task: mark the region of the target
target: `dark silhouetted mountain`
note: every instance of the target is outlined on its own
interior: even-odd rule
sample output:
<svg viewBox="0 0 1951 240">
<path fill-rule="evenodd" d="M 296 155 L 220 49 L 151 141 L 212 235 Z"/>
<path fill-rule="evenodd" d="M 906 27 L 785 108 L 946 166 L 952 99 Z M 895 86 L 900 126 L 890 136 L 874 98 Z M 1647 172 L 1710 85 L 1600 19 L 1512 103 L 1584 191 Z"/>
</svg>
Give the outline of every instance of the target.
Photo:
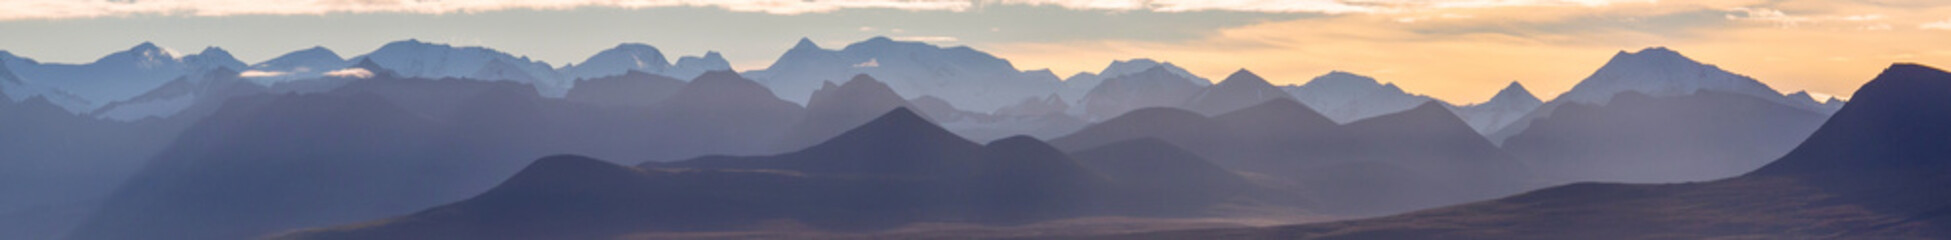
<svg viewBox="0 0 1951 240">
<path fill-rule="evenodd" d="M 1073 153 L 1072 157 L 1085 167 L 1124 187 L 1128 187 L 1124 196 L 1116 199 L 1125 199 L 1121 204 L 1158 208 L 1156 214 L 1183 214 L 1199 210 L 1203 207 L 1219 203 L 1255 190 L 1255 186 L 1246 179 L 1230 171 L 1213 164 L 1196 155 L 1164 141 L 1152 138 L 1145 138 L 1114 143 Z"/>
<path fill-rule="evenodd" d="M 775 149 L 783 152 L 805 148 L 823 142 L 848 130 L 856 128 L 894 109 L 908 107 L 908 103 L 886 85 L 864 74 L 855 76 L 850 80 L 836 86 L 830 82 L 814 92 L 807 104 L 804 118 L 790 129 Z"/>
<path fill-rule="evenodd" d="M 772 88 L 781 98 L 797 102 L 804 101 L 825 82 L 846 79 L 859 74 L 868 74 L 885 83 L 904 97 L 934 96 L 948 101 L 961 108 L 977 112 L 990 112 L 1028 98 L 1036 98 L 1058 92 L 1064 84 L 1055 76 L 1045 71 L 1029 72 L 1021 71 L 1007 61 L 968 47 L 940 47 L 920 42 L 895 41 L 886 37 L 874 37 L 861 42 L 853 43 L 839 50 L 822 49 L 805 38 L 765 69 L 745 73 Z"/>
<path fill-rule="evenodd" d="M 1204 89 L 1198 94 L 1189 99 L 1184 107 L 1208 115 L 1217 115 L 1223 113 L 1230 112 L 1275 99 L 1292 98 L 1289 94 L 1272 85 L 1260 77 L 1242 68 L 1229 76 L 1225 80 Z"/>
<path fill-rule="evenodd" d="M 374 96 L 345 99 L 316 95 L 301 95 L 262 100 L 255 107 L 228 106 L 185 132 L 173 146 L 164 151 L 114 193 L 93 217 L 70 235 L 70 239 L 122 239 L 164 236 L 210 239 L 246 239 L 288 228 L 334 223 L 320 219 L 350 220 L 383 213 L 409 211 L 431 199 L 407 200 L 417 198 L 434 198 L 456 172 L 474 163 L 456 159 L 427 161 L 414 150 L 431 144 L 432 120 L 419 117 Z"/>
<path fill-rule="evenodd" d="M 1345 123 L 1385 114 L 1398 112 L 1410 109 L 1432 99 L 1424 96 L 1408 94 L 1392 83 L 1380 83 L 1371 77 L 1340 71 L 1334 71 L 1310 80 L 1307 84 L 1297 86 L 1289 85 L 1283 89 L 1301 102 L 1317 110 L 1337 122 Z"/>
<path fill-rule="evenodd" d="M 1109 78 L 1094 87 L 1079 100 L 1087 120 L 1095 121 L 1109 119 L 1133 110 L 1152 107 L 1175 107 L 1182 106 L 1201 92 L 1202 87 L 1181 76 L 1174 74 L 1162 66 L 1151 68 L 1141 72 Z"/>
<path fill-rule="evenodd" d="M 1488 101 L 1477 104 L 1455 107 L 1456 113 L 1481 134 L 1489 134 L 1523 117 L 1544 104 L 1515 80 L 1505 88 L 1501 90 Z"/>
<path fill-rule="evenodd" d="M 1824 115 L 1739 94 L 1702 90 L 1689 95 L 1655 98 L 1635 92 L 1620 93 L 1606 105 L 1571 103 L 1558 106 L 1549 116 L 1534 120 L 1525 131 L 1505 141 L 1504 148 L 1523 159 L 1542 174 L 1556 182 L 1596 181 L 1650 183 L 1701 181 L 1730 177 L 1753 170 L 1785 154 L 1824 122 Z"/>
<path fill-rule="evenodd" d="M 988 224 L 1018 224 L 1085 214 L 1100 214 L 1104 211 L 1095 207 L 1108 183 L 1056 149 L 1032 138 L 1013 137 L 982 145 L 957 138 L 905 108 L 899 108 L 825 143 L 797 152 L 763 157 L 708 157 L 672 163 L 647 162 L 640 168 L 617 166 L 587 158 L 568 156 L 549 157 L 538 161 L 495 188 L 473 198 L 400 217 L 370 223 L 306 231 L 284 236 L 291 239 L 393 239 L 466 238 L 470 239 L 605 238 L 633 232 L 685 231 L 716 231 L 748 229 L 765 220 L 788 219 L 819 229 L 844 231 L 882 229 L 915 222 L 968 222 Z"/>
<path fill-rule="evenodd" d="M 8 196 L 0 200 L 0 239 L 55 239 L 74 228 L 115 188 L 141 167 L 144 160 L 170 142 L 181 128 L 176 122 L 155 119 L 129 122 L 106 120 L 72 113 L 39 95 L 17 103 L 10 100 L 0 101 L 0 133 L 0 153 L 6 153 L 0 159 L 0 195 Z"/>
<path fill-rule="evenodd" d="M 713 71 L 701 75 L 687 84 L 674 95 L 650 107 L 650 122 L 657 124 L 652 136 L 685 136 L 681 138 L 661 137 L 652 145 L 673 147 L 673 152 L 654 158 L 660 160 L 684 159 L 709 154 L 758 154 L 773 153 L 772 148 L 792 126 L 800 121 L 805 109 L 796 104 L 778 98 L 767 88 L 730 71 Z"/>
<path fill-rule="evenodd" d="M 73 236 L 78 239 L 115 239 L 160 235 L 202 239 L 250 238 L 301 227 L 333 225 L 396 215 L 479 194 L 538 156 L 568 152 L 622 159 L 677 159 L 708 154 L 758 154 L 800 114 L 797 106 L 774 97 L 758 85 L 728 72 L 694 81 L 659 105 L 640 108 L 599 107 L 541 96 L 528 84 L 500 81 L 394 78 L 385 75 L 353 80 L 331 91 L 305 94 L 278 94 L 236 98 L 186 132 L 105 202 L 104 207 Z"/>
<path fill-rule="evenodd" d="M 1378 175 L 1388 172 L 1361 172 L 1367 174 L 1337 181 L 1302 181 L 1318 189 L 1348 187 L 1342 183 L 1399 181 L 1409 183 L 1405 189 L 1377 188 L 1382 186 L 1367 186 L 1351 192 L 1321 192 L 1323 204 L 1346 203 L 1362 206 L 1322 211 L 1344 211 L 1352 213 L 1397 212 L 1493 198 L 1531 189 L 1537 186 L 1530 170 L 1516 158 L 1498 148 L 1473 130 L 1441 104 L 1432 101 L 1407 111 L 1361 120 L 1343 126 L 1344 137 L 1353 141 L 1351 147 L 1363 151 L 1352 151 L 1321 147 L 1312 156 L 1341 163 L 1323 161 L 1328 165 L 1349 164 L 1373 165 L 1386 164 L 1401 168 L 1403 175 Z M 1403 200 L 1389 195 L 1411 193 L 1405 205 L 1375 204 L 1365 201 L 1386 199 Z M 1297 175 L 1307 180 L 1318 174 L 1335 174 L 1341 170 L 1314 169 Z M 1359 169 L 1380 170 L 1375 167 L 1354 167 Z M 1415 180 L 1430 180 L 1416 185 Z"/>
<path fill-rule="evenodd" d="M 953 134 L 906 108 L 897 108 L 828 140 L 804 149 L 774 157 L 745 157 L 717 156 L 659 165 L 645 165 L 649 167 L 733 168 L 780 169 L 815 173 L 838 174 L 926 174 L 963 168 L 968 166 L 968 159 L 982 146 Z"/>
<path fill-rule="evenodd" d="M 1790 239 L 1838 238 L 1843 239 L 1938 239 L 1951 237 L 1951 221 L 1945 213 L 1951 194 L 1941 190 L 1951 179 L 1946 173 L 1951 160 L 1951 126 L 1942 125 L 1951 118 L 1951 73 L 1919 65 L 1896 64 L 1859 89 L 1849 103 L 1799 146 L 1780 159 L 1744 176 L 1700 183 L 1650 185 L 1583 183 L 1545 189 L 1501 199 L 1373 219 L 1279 227 L 1185 231 L 1105 237 L 1109 238 L 1190 239 L 1215 237 L 1265 239 L 1355 239 L 1378 238 L 1419 239 L 1696 239 L 1735 238 Z"/>
<path fill-rule="evenodd" d="M 1200 114 L 1176 108 L 1155 107 L 1134 110 L 1114 118 L 1090 125 L 1074 133 L 1051 140 L 1052 145 L 1074 152 L 1099 147 L 1113 143 L 1138 139 L 1153 138 L 1167 142 L 1205 156 L 1214 156 L 1232 144 L 1236 137 L 1221 124 Z"/>
<path fill-rule="evenodd" d="M 1895 64 L 1861 87 L 1847 105 L 1786 156 L 1749 175 L 1754 176 L 1797 176 L 1831 178 L 1877 178 L 1881 174 L 1904 173 L 1925 173 L 1941 175 L 1922 175 L 1942 178 L 1951 165 L 1951 150 L 1943 147 L 1951 143 L 1951 127 L 1941 123 L 1951 120 L 1951 73 L 1931 67 L 1912 64 Z"/>
<path fill-rule="evenodd" d="M 247 77 L 261 83 L 274 83 L 294 80 L 316 78 L 321 77 L 328 72 L 341 69 L 353 64 L 334 52 L 321 46 L 287 53 L 266 61 L 251 65 L 245 70 L 258 72 L 254 75 Z"/>
<path fill-rule="evenodd" d="M 636 71 L 630 71 L 621 75 L 578 80 L 574 87 L 564 97 L 570 101 L 608 106 L 617 106 L 640 107 L 650 106 L 675 94 L 687 83 L 683 80 Z"/>
<path fill-rule="evenodd" d="M 1153 138 L 1176 145 L 1231 170 L 1257 173 L 1298 182 L 1314 192 L 1311 196 L 1320 202 L 1319 211 L 1355 215 L 1381 214 L 1490 198 L 1523 190 L 1534 185 L 1527 169 L 1514 158 L 1478 135 L 1440 103 L 1430 102 L 1411 110 L 1340 125 L 1292 100 L 1282 98 L 1211 118 L 1183 110 L 1159 108 L 1140 110 L 1084 128 L 1076 133 L 1053 140 L 1054 145 L 1067 149 L 1084 149 L 1120 141 Z M 1358 169 L 1363 174 L 1349 174 Z"/>
</svg>

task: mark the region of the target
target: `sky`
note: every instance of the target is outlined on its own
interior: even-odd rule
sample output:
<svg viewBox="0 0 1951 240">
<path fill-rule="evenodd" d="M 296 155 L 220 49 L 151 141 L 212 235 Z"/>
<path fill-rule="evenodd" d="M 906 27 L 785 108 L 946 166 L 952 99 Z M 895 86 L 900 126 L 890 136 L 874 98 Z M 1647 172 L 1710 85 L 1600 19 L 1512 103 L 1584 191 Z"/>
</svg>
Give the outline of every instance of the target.
<svg viewBox="0 0 1951 240">
<path fill-rule="evenodd" d="M 969 46 L 1012 61 L 1019 70 L 1050 69 L 1063 76 L 1082 71 L 1095 72 L 1116 59 L 1147 58 L 1167 61 L 1214 80 L 1244 67 L 1277 84 L 1299 84 L 1334 69 L 1372 76 L 1410 91 L 1457 103 L 1482 102 L 1511 81 L 1521 82 L 1545 100 L 1566 91 L 1616 53 L 1663 45 L 1700 61 L 1756 78 L 1782 92 L 1808 91 L 1820 98 L 1833 95 L 1843 98 L 1894 61 L 1951 67 L 1951 2 L 1937 0 L 1838 1 L 1832 0 L 1705 0 L 1701 1 L 1575 0 L 833 0 L 0 0 L 0 49 L 46 62 L 82 63 L 148 41 L 188 54 L 216 45 L 251 63 L 314 46 L 325 46 L 348 58 L 371 51 L 388 42 L 407 39 L 471 46 L 484 46 L 562 66 L 624 42 L 648 43 L 661 49 L 670 59 L 718 50 L 740 70 L 763 69 L 802 36 L 830 49 L 877 36 L 949 46 Z"/>
</svg>

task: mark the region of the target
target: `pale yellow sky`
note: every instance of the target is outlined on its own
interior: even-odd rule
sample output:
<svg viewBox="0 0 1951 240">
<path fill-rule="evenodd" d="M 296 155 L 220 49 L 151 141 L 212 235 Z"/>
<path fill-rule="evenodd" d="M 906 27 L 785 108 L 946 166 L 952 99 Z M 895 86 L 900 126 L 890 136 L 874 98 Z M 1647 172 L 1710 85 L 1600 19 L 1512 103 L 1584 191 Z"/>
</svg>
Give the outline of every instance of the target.
<svg viewBox="0 0 1951 240">
<path fill-rule="evenodd" d="M 1053 43 L 1003 43 L 976 46 L 1013 61 L 1023 68 L 1049 67 L 1061 74 L 1100 69 L 1108 59 L 1143 57 L 1168 60 L 1203 76 L 1218 78 L 1240 68 L 1249 69 L 1278 84 L 1298 84 L 1335 69 L 1373 76 L 1384 82 L 1393 82 L 1407 90 L 1461 104 L 1485 101 L 1509 81 L 1519 81 L 1546 100 L 1567 90 L 1620 50 L 1633 51 L 1652 46 L 1666 46 L 1696 60 L 1756 78 L 1785 93 L 1806 89 L 1817 96 L 1847 95 L 1892 62 L 1912 62 L 1951 67 L 1951 3 L 1887 1 L 1879 3 L 1792 0 L 1768 3 L 1759 1 L 1623 2 L 1597 6 L 1528 6 L 1410 10 L 1386 13 L 1355 14 L 1262 23 L 1222 30 L 1218 35 L 1182 42 L 1084 41 Z"/>
</svg>

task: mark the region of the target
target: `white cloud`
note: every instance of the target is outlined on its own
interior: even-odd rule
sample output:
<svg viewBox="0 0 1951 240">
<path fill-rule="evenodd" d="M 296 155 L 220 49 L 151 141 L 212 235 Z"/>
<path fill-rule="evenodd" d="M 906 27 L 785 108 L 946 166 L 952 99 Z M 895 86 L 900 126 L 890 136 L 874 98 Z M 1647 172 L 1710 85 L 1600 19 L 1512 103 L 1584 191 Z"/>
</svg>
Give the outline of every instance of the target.
<svg viewBox="0 0 1951 240">
<path fill-rule="evenodd" d="M 852 65 L 852 67 L 859 68 L 864 68 L 879 67 L 879 62 L 878 64 L 877 58 L 870 58 L 868 61 Z"/>
<path fill-rule="evenodd" d="M 1951 18 L 1946 20 L 1926 23 L 1919 25 L 1919 29 L 1934 30 L 1951 30 Z"/>
<path fill-rule="evenodd" d="M 372 72 L 362 68 L 347 68 L 345 69 L 336 70 L 325 73 L 325 76 L 335 77 L 352 78 L 368 78 L 373 77 L 374 74 Z"/>
<path fill-rule="evenodd" d="M 266 71 L 252 70 L 249 70 L 239 73 L 240 77 L 252 78 L 267 77 L 275 77 L 289 74 L 287 72 L 277 71 Z"/>
</svg>

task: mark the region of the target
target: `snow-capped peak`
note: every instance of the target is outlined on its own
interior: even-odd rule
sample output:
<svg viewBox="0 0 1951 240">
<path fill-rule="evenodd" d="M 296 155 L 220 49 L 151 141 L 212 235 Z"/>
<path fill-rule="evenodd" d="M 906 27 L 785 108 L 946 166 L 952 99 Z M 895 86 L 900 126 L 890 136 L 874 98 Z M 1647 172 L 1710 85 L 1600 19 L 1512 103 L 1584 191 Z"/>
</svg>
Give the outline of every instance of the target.
<svg viewBox="0 0 1951 240">
<path fill-rule="evenodd" d="M 1634 52 L 1620 51 L 1605 65 L 1564 94 L 1558 96 L 1559 100 L 1590 103 L 1606 103 L 1614 94 L 1630 91 L 1638 92 L 1653 96 L 1671 96 L 1691 94 L 1699 90 L 1713 90 L 1750 95 L 1773 101 L 1787 102 L 1781 93 L 1749 77 L 1728 72 L 1713 65 L 1703 64 L 1664 47 L 1653 47 Z"/>
</svg>

